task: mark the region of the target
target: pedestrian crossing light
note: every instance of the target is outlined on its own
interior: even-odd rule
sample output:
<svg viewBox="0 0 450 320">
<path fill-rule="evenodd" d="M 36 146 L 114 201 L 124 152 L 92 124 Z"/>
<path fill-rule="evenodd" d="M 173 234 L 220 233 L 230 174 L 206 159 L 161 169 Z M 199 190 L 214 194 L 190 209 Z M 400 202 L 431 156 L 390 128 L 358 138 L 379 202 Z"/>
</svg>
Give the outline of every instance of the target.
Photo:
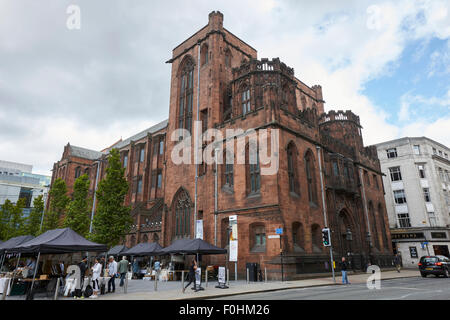
<svg viewBox="0 0 450 320">
<path fill-rule="evenodd" d="M 331 237 L 330 230 L 329 228 L 325 228 L 321 230 L 323 231 L 322 232 L 323 244 L 325 247 L 330 247 L 331 245 Z"/>
</svg>

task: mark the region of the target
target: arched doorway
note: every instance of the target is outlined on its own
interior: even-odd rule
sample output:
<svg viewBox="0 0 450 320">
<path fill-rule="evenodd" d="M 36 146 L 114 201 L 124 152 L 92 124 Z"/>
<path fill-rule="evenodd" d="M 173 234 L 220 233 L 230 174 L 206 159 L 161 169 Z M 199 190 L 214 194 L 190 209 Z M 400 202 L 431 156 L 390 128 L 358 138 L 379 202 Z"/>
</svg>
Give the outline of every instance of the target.
<svg viewBox="0 0 450 320">
<path fill-rule="evenodd" d="M 349 261 L 352 269 L 359 268 L 361 259 L 360 252 L 358 243 L 359 241 L 359 237 L 356 233 L 356 229 L 354 224 L 352 221 L 350 214 L 346 209 L 342 209 L 338 215 L 338 222 L 339 246 L 340 244 L 339 250 L 340 256 L 338 260 L 340 261 L 342 257 L 346 257 L 347 261 Z"/>
</svg>

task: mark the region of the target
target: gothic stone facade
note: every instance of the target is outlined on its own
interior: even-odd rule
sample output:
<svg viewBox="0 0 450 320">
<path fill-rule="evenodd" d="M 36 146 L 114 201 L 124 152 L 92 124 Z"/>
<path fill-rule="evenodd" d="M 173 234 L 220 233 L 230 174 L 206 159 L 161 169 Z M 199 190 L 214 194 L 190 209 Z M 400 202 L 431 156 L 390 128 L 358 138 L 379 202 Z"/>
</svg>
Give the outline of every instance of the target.
<svg viewBox="0 0 450 320">
<path fill-rule="evenodd" d="M 194 237 L 194 219 L 203 220 L 205 240 L 224 248 L 228 246 L 229 216 L 237 214 L 238 228 L 238 274 L 245 275 L 246 263 L 258 263 L 261 269 L 267 268 L 269 278 L 280 278 L 280 251 L 283 251 L 283 262 L 286 275 L 292 278 L 299 274 L 330 271 L 328 248 L 323 248 L 321 229 L 325 227 L 324 210 L 328 226 L 331 228 L 334 257 L 348 256 L 357 270 L 363 268 L 369 259 L 381 266 L 391 266 L 392 249 L 385 204 L 380 165 L 375 148 L 363 146 L 359 117 L 349 111 L 325 112 L 321 86 L 309 87 L 294 76 L 294 70 L 277 59 L 257 59 L 257 51 L 223 27 L 223 15 L 219 12 L 211 12 L 208 25 L 173 49 L 172 58 L 167 62 L 172 64 L 169 119 L 105 150 L 96 158 L 94 152 L 82 160 L 71 156 L 71 146 L 67 146 L 61 161 L 55 164 L 52 176 L 65 178 L 71 191 L 77 166 L 89 171 L 92 191 L 98 167 L 100 163 L 100 179 L 105 175 L 103 161 L 112 147 L 120 149 L 131 187 L 125 203 L 131 205 L 135 223 L 132 231 L 123 242 L 129 246 L 142 242 L 158 241 L 165 247 L 178 238 Z M 192 133 L 199 105 L 198 119 L 202 121 L 202 132 L 210 128 L 218 129 L 226 136 L 226 129 L 256 129 L 279 130 L 279 169 L 275 175 L 261 175 L 261 165 L 248 165 L 249 147 L 234 146 L 234 155 L 245 157 L 248 164 L 218 165 L 217 211 L 215 207 L 215 165 L 198 165 L 197 198 L 195 202 L 196 165 L 192 164 L 176 165 L 170 156 L 180 140 L 171 138 L 175 129 L 183 128 Z M 208 264 L 225 265 L 226 256 L 212 256 L 203 258 Z M 281 240 L 272 238 L 278 228 L 284 228 Z M 323 189 L 321 184 L 320 165 L 323 173 Z"/>
</svg>

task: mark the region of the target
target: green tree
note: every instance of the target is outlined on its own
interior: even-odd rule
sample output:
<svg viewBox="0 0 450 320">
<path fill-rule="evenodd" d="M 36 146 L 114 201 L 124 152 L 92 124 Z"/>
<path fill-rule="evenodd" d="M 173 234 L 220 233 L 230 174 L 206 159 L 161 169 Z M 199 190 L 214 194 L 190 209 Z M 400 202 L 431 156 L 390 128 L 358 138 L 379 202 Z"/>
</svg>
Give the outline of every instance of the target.
<svg viewBox="0 0 450 320">
<path fill-rule="evenodd" d="M 129 231 L 132 223 L 132 219 L 130 215 L 130 207 L 124 206 L 124 200 L 129 188 L 128 183 L 125 178 L 125 170 L 122 166 L 120 159 L 120 155 L 118 149 L 112 149 L 108 157 L 108 167 L 106 170 L 106 177 L 99 182 L 96 194 L 97 198 L 97 207 L 93 222 L 93 232 L 89 237 L 94 241 L 111 246 L 118 244 L 121 238 L 125 236 Z"/>
<path fill-rule="evenodd" d="M 54 181 L 49 192 L 50 210 L 45 213 L 44 220 L 43 232 L 61 227 L 61 218 L 65 213 L 68 205 L 71 199 L 67 196 L 67 187 L 65 181 L 59 178 Z"/>
<path fill-rule="evenodd" d="M 9 199 L 6 199 L 4 203 L 1 207 L 0 216 L 0 239 L 3 241 L 8 240 L 9 226 L 9 224 L 14 205 L 13 204 Z"/>
<path fill-rule="evenodd" d="M 90 184 L 88 176 L 85 174 L 76 179 L 74 185 L 74 189 L 73 198 L 68 207 L 67 212 L 65 216 L 64 223 L 64 227 L 70 228 L 84 237 L 89 233 L 90 219 L 90 202 L 88 197 Z"/>
<path fill-rule="evenodd" d="M 44 202 L 42 194 L 33 200 L 33 207 L 30 214 L 26 220 L 25 225 L 25 233 L 28 235 L 36 236 L 40 234 L 40 227 L 43 211 L 44 213 Z"/>
<path fill-rule="evenodd" d="M 11 213 L 11 214 L 8 225 L 8 238 L 11 238 L 26 234 L 25 233 L 25 219 L 23 215 L 23 210 L 26 206 L 26 202 L 25 198 L 20 198 L 17 202 L 13 207 Z"/>
</svg>

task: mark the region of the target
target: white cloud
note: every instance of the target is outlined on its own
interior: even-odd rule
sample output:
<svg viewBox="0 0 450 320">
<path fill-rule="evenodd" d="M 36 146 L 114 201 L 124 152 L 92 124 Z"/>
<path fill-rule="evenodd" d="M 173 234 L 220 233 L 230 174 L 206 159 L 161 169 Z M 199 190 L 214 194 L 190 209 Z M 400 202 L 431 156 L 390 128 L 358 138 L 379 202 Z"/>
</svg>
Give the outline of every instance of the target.
<svg viewBox="0 0 450 320">
<path fill-rule="evenodd" d="M 255 2 L 251 0 L 221 1 L 178 1 L 161 2 L 135 1 L 131 3 L 79 0 L 83 20 L 79 33 L 69 33 L 65 27 L 65 10 L 71 1 L 62 1 L 44 6 L 33 1 L 0 2 L 0 135 L 0 154 L 2 159 L 33 164 L 41 173 L 47 170 L 60 158 L 64 145 L 69 141 L 73 144 L 98 150 L 108 146 L 122 136 L 126 138 L 167 117 L 169 96 L 170 66 L 163 63 L 170 57 L 173 48 L 206 24 L 208 13 L 214 10 L 223 11 L 225 27 L 258 50 L 259 57 L 277 57 L 290 66 L 295 68 L 296 76 L 308 85 L 322 84 L 327 109 L 350 109 L 360 116 L 366 145 L 408 134 L 420 135 L 427 131 L 440 142 L 439 131 L 448 128 L 447 117 L 429 124 L 425 121 L 416 121 L 398 126 L 390 124 L 392 115 L 385 112 L 362 93 L 368 80 L 390 75 L 409 41 L 421 40 L 426 45 L 430 38 L 449 39 L 450 33 L 448 1 L 352 1 L 344 5 L 338 1 L 300 2 L 296 0 Z M 411 92 L 401 100 L 400 119 L 407 122 L 410 103 L 421 103 L 421 98 Z M 445 52 L 438 52 L 431 61 L 430 71 L 442 70 L 442 65 L 438 65 Z"/>
</svg>

